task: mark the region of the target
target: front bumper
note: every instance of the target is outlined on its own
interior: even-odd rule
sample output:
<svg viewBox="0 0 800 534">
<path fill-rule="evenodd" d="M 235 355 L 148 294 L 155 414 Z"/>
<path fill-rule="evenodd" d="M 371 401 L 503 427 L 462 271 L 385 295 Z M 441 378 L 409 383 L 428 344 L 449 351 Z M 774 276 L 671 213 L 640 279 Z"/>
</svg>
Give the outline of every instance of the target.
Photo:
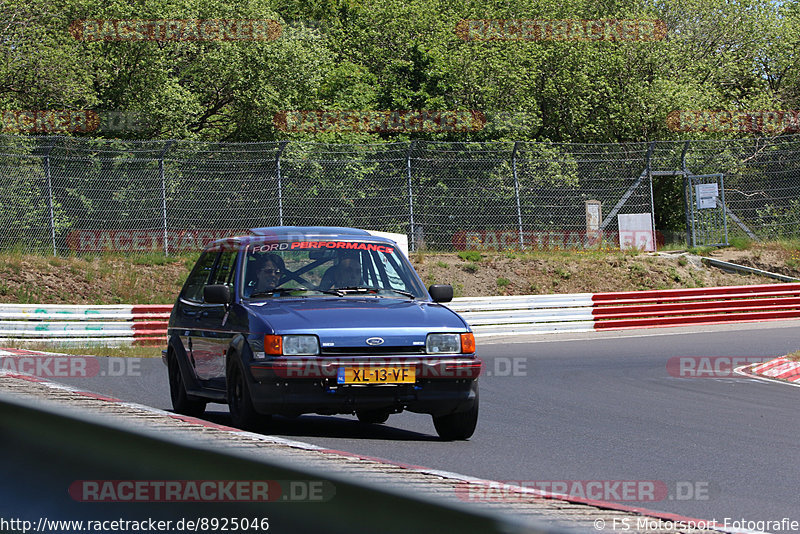
<svg viewBox="0 0 800 534">
<path fill-rule="evenodd" d="M 324 358 L 283 358 L 251 362 L 249 367 L 252 375 L 251 396 L 256 410 L 262 413 L 292 415 L 304 413 L 334 414 L 341 413 L 353 413 L 358 410 L 387 410 L 393 412 L 408 411 L 438 415 L 460 412 L 471 408 L 476 396 L 477 380 L 482 370 L 482 360 L 472 357 L 422 358 Z M 345 366 L 366 368 L 393 365 L 415 368 L 415 383 L 395 384 L 340 384 L 337 378 L 339 369 Z"/>
</svg>

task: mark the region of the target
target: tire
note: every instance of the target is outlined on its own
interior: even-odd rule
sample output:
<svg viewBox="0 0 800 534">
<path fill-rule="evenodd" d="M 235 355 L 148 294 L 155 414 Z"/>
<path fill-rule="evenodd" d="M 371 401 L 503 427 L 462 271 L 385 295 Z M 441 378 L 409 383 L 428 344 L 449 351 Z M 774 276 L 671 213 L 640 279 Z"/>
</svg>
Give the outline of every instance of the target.
<svg viewBox="0 0 800 534">
<path fill-rule="evenodd" d="M 387 421 L 390 415 L 390 411 L 383 409 L 374 409 L 370 410 L 357 410 L 356 415 L 359 421 L 366 424 L 381 424 Z"/>
<path fill-rule="evenodd" d="M 185 386 L 184 380 L 176 356 L 171 350 L 168 355 L 168 374 L 170 389 L 170 393 L 173 409 L 176 413 L 196 417 L 203 416 L 208 402 L 189 399 Z"/>
<path fill-rule="evenodd" d="M 476 394 L 474 403 L 471 408 L 466 411 L 440 416 L 433 416 L 433 420 L 434 426 L 441 439 L 450 441 L 455 440 L 465 440 L 471 437 L 475 430 L 477 423 L 479 408 L 479 400 L 477 386 L 474 393 Z"/>
<path fill-rule="evenodd" d="M 265 417 L 257 413 L 253 405 L 248 384 L 241 364 L 233 353 L 231 356 L 233 360 L 228 369 L 227 384 L 227 400 L 233 426 L 244 429 L 256 429 Z"/>
</svg>

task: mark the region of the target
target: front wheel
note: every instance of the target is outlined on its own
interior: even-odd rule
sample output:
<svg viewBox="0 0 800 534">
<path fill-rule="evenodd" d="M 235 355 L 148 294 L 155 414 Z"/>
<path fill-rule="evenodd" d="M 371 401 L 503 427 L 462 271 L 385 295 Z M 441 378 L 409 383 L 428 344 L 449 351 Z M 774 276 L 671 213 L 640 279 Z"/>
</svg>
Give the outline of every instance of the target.
<svg viewBox="0 0 800 534">
<path fill-rule="evenodd" d="M 235 359 L 230 365 L 227 378 L 227 399 L 233 426 L 244 429 L 253 429 L 257 427 L 262 418 L 256 411 L 253 405 L 250 393 L 250 389 L 247 383 L 241 363 Z"/>
<path fill-rule="evenodd" d="M 189 399 L 178 362 L 174 352 L 170 351 L 168 357 L 168 374 L 171 398 L 173 409 L 176 413 L 197 417 L 202 416 L 205 411 L 207 402 Z"/>
<path fill-rule="evenodd" d="M 477 423 L 479 407 L 478 391 L 476 387 L 475 394 L 475 399 L 471 408 L 466 411 L 440 416 L 433 416 L 433 422 L 438 435 L 445 440 L 464 440 L 470 438 L 474 433 Z"/>
</svg>

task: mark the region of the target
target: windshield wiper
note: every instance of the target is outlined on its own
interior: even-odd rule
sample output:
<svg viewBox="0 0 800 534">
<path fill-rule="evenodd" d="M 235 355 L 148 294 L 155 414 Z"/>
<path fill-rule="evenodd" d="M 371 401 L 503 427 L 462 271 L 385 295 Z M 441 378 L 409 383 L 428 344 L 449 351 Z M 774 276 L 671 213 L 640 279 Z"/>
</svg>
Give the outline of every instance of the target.
<svg viewBox="0 0 800 534">
<path fill-rule="evenodd" d="M 338 296 L 343 296 L 343 293 L 341 291 L 334 289 L 322 290 L 324 289 L 314 289 L 310 291 L 317 291 L 323 293 L 330 294 Z"/>
<path fill-rule="evenodd" d="M 271 296 L 277 294 L 282 296 L 291 293 L 301 291 L 307 292 L 314 291 L 339 296 L 343 296 L 342 292 L 335 290 L 312 289 L 304 287 L 296 287 L 290 288 L 284 287 L 282 288 L 277 288 L 269 291 L 265 291 L 252 294 L 250 298 L 267 296 Z"/>
<path fill-rule="evenodd" d="M 415 295 L 411 293 L 406 291 L 389 288 L 370 287 L 360 286 L 349 286 L 337 288 L 340 291 L 353 291 L 359 293 L 364 293 L 373 292 L 378 293 L 382 291 L 389 291 L 403 295 L 412 299 L 415 299 Z"/>
<path fill-rule="evenodd" d="M 359 293 L 375 292 L 376 293 L 382 289 L 376 287 L 358 286 L 347 286 L 345 287 L 338 287 L 337 289 L 340 291 L 351 291 Z"/>
<path fill-rule="evenodd" d="M 392 292 L 400 294 L 410 298 L 412 300 L 416 298 L 417 297 L 413 294 L 409 292 L 403 290 L 393 289 L 386 289 L 386 291 L 392 291 Z"/>
</svg>

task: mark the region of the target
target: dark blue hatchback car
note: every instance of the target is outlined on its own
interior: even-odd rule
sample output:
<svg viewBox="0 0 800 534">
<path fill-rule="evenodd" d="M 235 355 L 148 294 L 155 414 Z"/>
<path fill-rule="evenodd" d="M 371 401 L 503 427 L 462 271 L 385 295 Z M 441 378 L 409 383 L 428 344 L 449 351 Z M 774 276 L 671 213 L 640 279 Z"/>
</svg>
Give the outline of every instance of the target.
<svg viewBox="0 0 800 534">
<path fill-rule="evenodd" d="M 184 285 L 170 316 L 167 349 L 164 353 L 174 411 L 189 415 L 202 415 L 208 402 L 228 403 L 234 425 L 249 428 L 273 414 L 291 416 L 307 413 L 354 414 L 364 423 L 381 423 L 402 410 L 431 414 L 438 434 L 445 439 L 468 439 L 474 432 L 478 414 L 478 378 L 483 363 L 476 357 L 474 337 L 468 324 L 457 314 L 440 303 L 452 300 L 452 286 L 435 284 L 427 290 L 396 242 L 359 229 L 319 227 L 271 227 L 250 230 L 250 235 L 219 240 L 205 248 Z"/>
</svg>

